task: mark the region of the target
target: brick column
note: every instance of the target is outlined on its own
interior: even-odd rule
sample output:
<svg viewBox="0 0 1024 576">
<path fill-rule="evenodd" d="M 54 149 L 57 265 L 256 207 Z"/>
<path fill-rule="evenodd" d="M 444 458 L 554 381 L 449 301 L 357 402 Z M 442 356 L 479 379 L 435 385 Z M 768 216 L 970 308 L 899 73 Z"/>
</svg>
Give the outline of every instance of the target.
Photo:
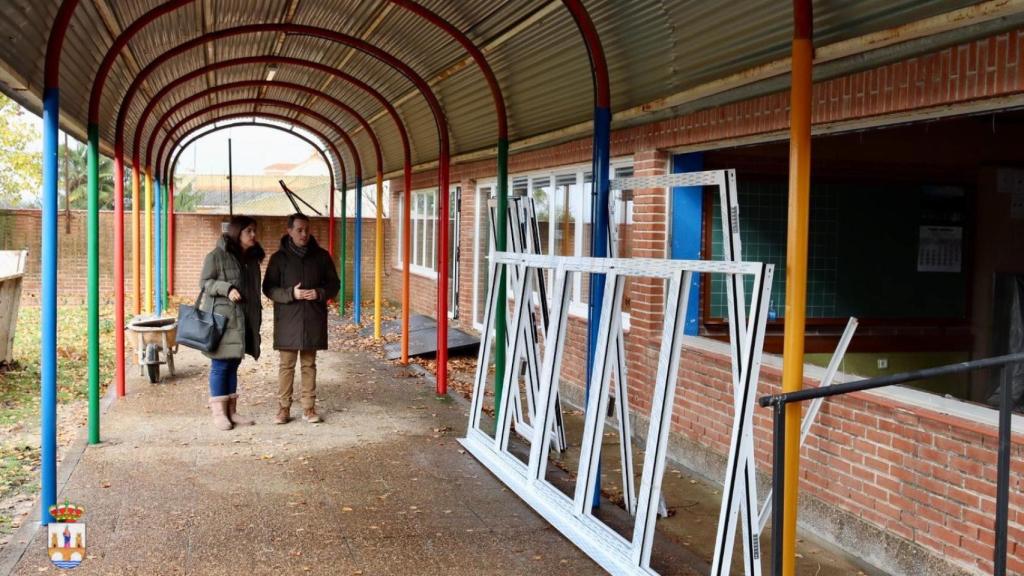
<svg viewBox="0 0 1024 576">
<path fill-rule="evenodd" d="M 664 281 L 655 279 L 634 278 L 627 284 L 631 303 L 630 312 L 631 329 L 626 339 L 626 351 L 630 377 L 631 407 L 643 413 L 649 409 L 650 387 L 655 379 L 664 310 Z M 666 258 L 668 254 L 667 222 L 668 218 L 668 202 L 665 187 L 633 190 L 633 228 L 631 236 L 631 256 L 641 258 Z M 634 173 L 636 177 L 665 175 L 668 169 L 669 153 L 657 150 L 645 150 L 634 154 Z"/>
</svg>

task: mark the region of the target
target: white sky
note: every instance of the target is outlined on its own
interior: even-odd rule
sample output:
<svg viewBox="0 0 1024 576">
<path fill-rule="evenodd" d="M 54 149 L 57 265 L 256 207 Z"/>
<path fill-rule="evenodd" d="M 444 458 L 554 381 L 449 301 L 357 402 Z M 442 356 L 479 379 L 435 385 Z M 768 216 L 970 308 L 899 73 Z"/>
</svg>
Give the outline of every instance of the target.
<svg viewBox="0 0 1024 576">
<path fill-rule="evenodd" d="M 228 138 L 232 141 L 232 166 L 234 174 L 243 175 L 262 174 L 264 166 L 279 163 L 299 163 L 315 153 L 314 149 L 302 140 L 275 129 L 252 126 L 240 126 L 219 131 L 196 141 L 181 155 L 177 168 L 178 173 L 228 174 Z M 24 122 L 34 127 L 37 137 L 30 147 L 34 151 L 42 151 L 42 118 L 27 112 L 22 117 Z M 321 163 L 323 175 L 328 174 L 328 167 Z M 62 132 L 59 137 L 62 144 L 64 136 Z"/>
<path fill-rule="evenodd" d="M 274 129 L 251 126 L 242 126 L 222 130 L 198 140 L 190 146 L 180 157 L 177 168 L 178 174 L 195 172 L 205 174 L 226 174 L 228 170 L 228 139 L 231 139 L 233 172 L 238 175 L 261 174 L 265 166 L 277 163 L 298 163 L 308 158 L 315 153 L 314 149 L 301 139 Z M 326 165 L 322 165 L 322 172 L 326 175 L 328 170 Z"/>
</svg>

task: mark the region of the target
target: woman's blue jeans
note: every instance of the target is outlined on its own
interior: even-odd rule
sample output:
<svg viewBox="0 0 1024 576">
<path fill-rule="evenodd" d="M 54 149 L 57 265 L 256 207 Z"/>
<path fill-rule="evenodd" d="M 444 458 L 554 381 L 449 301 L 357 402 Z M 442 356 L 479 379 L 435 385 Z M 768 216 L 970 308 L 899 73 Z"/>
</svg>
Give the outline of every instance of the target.
<svg viewBox="0 0 1024 576">
<path fill-rule="evenodd" d="M 235 394 L 237 389 L 237 371 L 242 359 L 212 359 L 209 379 L 210 395 L 212 397 L 227 396 L 231 394 Z"/>
</svg>

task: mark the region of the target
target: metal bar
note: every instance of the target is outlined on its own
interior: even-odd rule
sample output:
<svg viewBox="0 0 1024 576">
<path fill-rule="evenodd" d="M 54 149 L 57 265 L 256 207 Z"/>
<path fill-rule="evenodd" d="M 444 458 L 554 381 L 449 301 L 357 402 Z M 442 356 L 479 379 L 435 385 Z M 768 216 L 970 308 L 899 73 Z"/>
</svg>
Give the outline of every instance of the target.
<svg viewBox="0 0 1024 576">
<path fill-rule="evenodd" d="M 994 561 L 994 576 L 1005 576 L 1007 569 L 1007 552 L 1009 491 L 1010 481 L 1010 461 L 1012 442 L 1011 418 L 1013 405 L 1012 382 L 1011 374 L 1013 373 L 1012 365 L 1004 365 L 1002 369 L 1002 385 L 999 418 L 998 452 L 996 502 Z"/>
<path fill-rule="evenodd" d="M 228 137 L 228 188 L 229 210 L 229 215 L 233 217 L 233 179 L 232 144 L 232 139 Z"/>
<path fill-rule="evenodd" d="M 115 225 L 114 244 L 114 263 L 115 303 L 114 308 L 115 324 L 114 328 L 115 342 L 115 384 L 117 396 L 121 397 L 125 396 L 125 316 L 124 312 L 125 304 L 125 295 L 124 284 L 125 280 L 124 257 L 124 167 L 123 150 L 116 150 L 114 164 L 114 221 Z"/>
<path fill-rule="evenodd" d="M 40 370 L 41 460 L 40 503 L 41 523 L 45 525 L 54 520 L 47 509 L 56 502 L 56 421 L 57 417 L 56 400 L 56 327 L 57 251 L 58 245 L 57 226 L 58 210 L 57 187 L 58 172 L 57 163 L 58 120 L 59 116 L 59 89 L 56 84 L 47 84 L 44 94 L 43 123 L 43 180 L 41 254 L 41 283 L 42 287 L 40 344 L 41 348 Z"/>
<path fill-rule="evenodd" d="M 496 188 L 496 232 L 495 253 L 502 253 L 506 251 L 508 244 L 507 221 L 508 199 L 508 138 L 499 141 L 499 151 L 498 172 Z M 508 266 L 497 266 L 494 271 L 499 274 L 497 296 L 500 305 L 496 308 L 495 329 L 495 374 L 504 374 L 506 362 L 507 300 L 508 279 L 506 274 Z M 503 382 L 496 378 L 496 397 L 500 395 Z"/>
<path fill-rule="evenodd" d="M 354 285 L 353 294 L 353 322 L 358 325 L 361 324 L 361 290 L 362 278 L 361 276 L 362 264 L 362 179 L 361 173 L 356 176 L 355 195 L 355 226 L 353 260 L 354 277 L 353 281 Z"/>
<path fill-rule="evenodd" d="M 793 0 L 794 29 L 792 44 L 792 67 L 790 99 L 790 144 L 789 201 L 787 240 L 786 297 L 782 389 L 787 392 L 801 389 L 803 385 L 803 372 L 806 314 L 809 206 L 810 200 L 812 75 L 813 63 L 813 12 L 811 0 Z M 795 405 L 787 410 L 787 452 L 786 487 L 790 491 L 785 500 L 787 508 L 775 510 L 784 514 L 784 533 L 783 574 L 792 576 L 795 572 L 796 515 L 799 481 L 799 453 L 800 406 Z"/>
<path fill-rule="evenodd" d="M 153 268 L 154 280 L 153 284 L 154 300 L 154 309 L 157 316 L 162 315 L 163 310 L 162 289 L 161 291 L 163 250 L 162 241 L 162 214 L 163 210 L 162 205 L 162 200 L 161 187 L 159 179 L 153 179 L 154 199 L 153 227 L 154 247 L 154 257 Z"/>
<path fill-rule="evenodd" d="M 133 289 L 133 309 L 135 316 L 142 313 L 142 298 L 141 242 L 140 177 L 140 167 L 136 161 L 132 166 L 132 181 L 131 185 L 132 201 L 132 247 Z"/>
<path fill-rule="evenodd" d="M 153 313 L 153 238 L 152 232 L 153 228 L 152 208 L 153 202 L 152 175 L 148 168 L 145 173 L 145 198 L 144 202 L 145 216 L 144 248 L 145 270 L 144 312 L 148 314 Z"/>
<path fill-rule="evenodd" d="M 204 125 L 192 129 L 183 134 L 179 140 L 182 144 L 178 147 L 166 172 L 168 181 L 172 181 L 176 171 L 176 167 L 182 153 L 194 142 L 213 133 L 239 126 L 258 126 L 284 132 L 307 143 L 319 153 L 330 170 L 331 166 L 327 153 L 308 136 L 282 126 L 253 119 L 248 121 L 219 125 L 210 130 L 189 138 L 189 136 L 206 126 Z M 273 118 L 299 126 L 314 136 L 320 138 L 322 144 L 333 156 L 341 173 L 341 182 L 346 180 L 346 170 L 343 158 L 333 143 L 320 131 L 299 119 L 293 119 L 283 115 L 261 111 L 258 117 L 265 118 Z M 215 121 L 220 122 L 226 119 L 243 117 L 251 118 L 253 114 L 243 113 L 220 116 Z M 332 170 L 332 181 L 334 175 Z"/>
<path fill-rule="evenodd" d="M 160 298 L 161 308 L 167 307 L 167 257 L 170 253 L 170 249 L 167 243 L 167 225 L 171 221 L 168 203 L 169 196 L 167 188 L 167 180 L 160 180 L 164 182 L 160 188 L 160 206 L 163 211 L 164 216 L 160 224 L 160 244 L 163 248 L 160 258 L 163 270 L 161 271 L 160 282 Z"/>
<path fill-rule="evenodd" d="M 378 159 L 377 167 L 376 198 L 375 261 L 374 304 L 374 338 L 380 340 L 382 331 L 382 306 L 384 247 L 383 196 L 383 178 L 382 167 Z"/>
<path fill-rule="evenodd" d="M 335 239 L 336 231 L 335 208 L 335 199 L 333 187 L 329 192 L 329 204 L 328 209 L 329 213 L 328 222 L 328 252 L 332 262 L 333 262 L 335 255 Z M 299 198 L 303 203 L 312 209 L 312 207 L 303 200 Z"/>
<path fill-rule="evenodd" d="M 760 397 L 759 402 L 762 407 L 778 404 L 790 404 L 818 398 L 828 397 L 904 383 L 917 380 L 921 380 L 1010 364 L 1024 362 L 1024 352 L 1017 353 L 901 373 L 888 376 L 866 379 L 833 385 L 827 388 L 816 388 Z"/>
<path fill-rule="evenodd" d="M 503 264 L 550 269 L 565 267 L 567 271 L 590 273 L 606 273 L 613 270 L 620 274 L 665 279 L 671 278 L 676 271 L 690 271 L 708 273 L 756 275 L 761 272 L 762 264 L 755 262 L 739 262 L 703 260 L 689 260 L 650 258 L 604 258 L 553 256 L 507 252 L 496 252 L 491 256 L 495 261 Z"/>
<path fill-rule="evenodd" d="M 773 445 L 774 453 L 772 477 L 773 487 L 773 510 L 784 510 L 785 502 L 785 487 L 786 429 L 785 406 L 781 403 L 773 406 L 773 424 L 774 432 Z M 772 576 L 781 576 L 783 572 L 783 549 L 784 515 L 775 513 L 772 518 Z"/>
<path fill-rule="evenodd" d="M 346 253 L 347 249 L 347 182 L 343 179 L 341 183 L 341 222 L 340 239 L 339 262 L 339 273 L 340 285 L 338 309 L 339 315 L 344 316 L 345 311 L 346 293 L 346 280 L 347 276 L 346 263 L 347 257 Z"/>
<path fill-rule="evenodd" d="M 819 384 L 819 388 L 826 388 L 832 385 L 833 380 L 845 355 L 846 351 L 858 325 L 857 319 L 851 316 L 827 368 L 826 373 Z M 802 448 L 824 400 L 823 398 L 817 398 L 811 404 L 802 420 L 800 443 Z M 770 489 L 758 517 L 758 529 L 763 531 L 772 510 L 772 493 Z"/>
<path fill-rule="evenodd" d="M 168 191 L 168 211 L 167 236 L 168 260 L 166 278 L 167 297 L 174 294 L 175 237 L 175 217 L 174 202 L 175 184 L 173 176 L 168 175 L 167 181 Z"/>
<path fill-rule="evenodd" d="M 292 193 L 289 188 L 285 185 L 284 181 L 279 179 L 279 183 L 287 199 L 288 199 L 296 213 L 301 213 L 301 209 L 295 201 L 295 199 Z"/>
<path fill-rule="evenodd" d="M 88 400 L 89 444 L 96 444 L 100 442 L 99 385 L 99 211 L 98 203 L 99 187 L 99 127 L 93 123 L 89 123 L 88 130 L 87 169 L 88 197 L 87 242 L 88 278 Z"/>
<path fill-rule="evenodd" d="M 412 173 L 408 139 L 403 128 L 402 132 L 405 149 L 403 172 L 403 192 L 405 199 L 402 205 L 402 265 L 402 288 L 401 298 L 402 302 L 401 355 L 400 361 L 403 365 L 409 363 L 409 348 L 410 332 L 409 327 L 411 312 L 411 217 L 412 189 Z"/>
</svg>

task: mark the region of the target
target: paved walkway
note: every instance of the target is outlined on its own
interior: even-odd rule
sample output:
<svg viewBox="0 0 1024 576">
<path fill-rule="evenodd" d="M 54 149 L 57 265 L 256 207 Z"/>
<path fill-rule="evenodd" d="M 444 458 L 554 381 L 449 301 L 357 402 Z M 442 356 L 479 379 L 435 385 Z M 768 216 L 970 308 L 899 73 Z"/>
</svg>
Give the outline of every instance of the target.
<svg viewBox="0 0 1024 576">
<path fill-rule="evenodd" d="M 314 426 L 298 419 L 284 426 L 274 425 L 277 355 L 270 349 L 259 363 L 246 359 L 240 371 L 243 413 L 256 417 L 257 425 L 223 432 L 213 429 L 206 405 L 208 360 L 185 348 L 176 357 L 178 375 L 154 386 L 129 369 L 128 397 L 114 401 L 102 420 L 103 444 L 87 447 L 78 461 L 73 453 L 62 471 L 74 467 L 59 496 L 86 507 L 88 558 L 70 574 L 220 575 L 251 574 L 407 575 L 600 574 L 604 572 L 507 489 L 460 447 L 456 439 L 464 435 L 468 406 L 460 399 L 436 399 L 432 381 L 358 347 L 355 334 L 332 325 L 332 350 L 319 356 L 319 408 L 326 422 Z M 658 525 L 669 537 L 658 538 L 651 563 L 663 574 L 694 575 L 708 572 L 719 493 L 684 471 L 673 469 L 666 476 L 665 492 L 677 514 Z M 44 530 L 19 534 L 0 558 L 0 576 L 21 540 L 28 546 L 10 574 L 25 576 L 61 572 L 46 558 Z M 863 573 L 841 556 L 805 542 L 798 572 L 802 575 Z M 601 507 L 612 524 L 629 521 L 617 506 Z M 608 488 L 615 490 L 618 464 L 608 461 Z M 579 427 L 579 415 L 572 411 L 566 414 L 570 428 Z M 270 327 L 265 325 L 264 342 L 269 342 Z M 565 469 L 575 468 L 569 454 Z M 618 454 L 609 446 L 603 453 Z"/>
<path fill-rule="evenodd" d="M 244 412 L 256 417 L 258 425 L 221 433 L 212 428 L 206 407 L 206 361 L 200 354 L 184 349 L 177 357 L 178 377 L 154 386 L 132 373 L 127 397 L 116 401 L 103 418 L 103 444 L 87 448 L 60 496 L 86 507 L 88 558 L 72 574 L 276 574 L 602 574 L 598 567 L 508 491 L 455 442 L 466 422 L 462 403 L 436 399 L 430 382 L 358 350 L 329 352 L 319 357 L 321 411 L 326 423 L 314 425 L 298 420 L 283 426 L 272 424 L 277 359 L 271 350 L 258 364 L 246 359 L 240 373 Z M 39 530 L 12 573 L 21 576 L 60 572 L 46 559 L 44 531 Z"/>
</svg>

